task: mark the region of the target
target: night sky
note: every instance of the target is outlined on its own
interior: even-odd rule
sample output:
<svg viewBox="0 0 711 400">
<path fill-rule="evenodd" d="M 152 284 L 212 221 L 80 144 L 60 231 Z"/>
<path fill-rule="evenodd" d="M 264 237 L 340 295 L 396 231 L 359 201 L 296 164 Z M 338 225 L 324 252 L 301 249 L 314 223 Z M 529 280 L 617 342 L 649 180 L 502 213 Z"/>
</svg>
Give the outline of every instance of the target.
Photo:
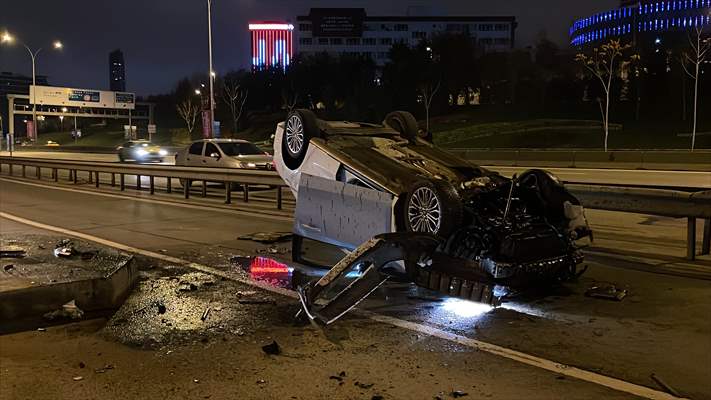
<svg viewBox="0 0 711 400">
<path fill-rule="evenodd" d="M 0 9 L 0 31 L 7 30 L 31 47 L 45 47 L 38 59 L 38 74 L 47 74 L 51 84 L 87 88 L 108 89 L 108 52 L 118 47 L 124 51 L 127 67 L 127 90 L 143 94 L 168 92 L 180 77 L 207 70 L 207 49 L 206 2 L 202 0 L 27 0 L 23 1 L 4 1 Z M 575 18 L 618 6 L 618 0 L 436 0 L 418 2 L 398 0 L 383 1 L 257 0 L 213 0 L 214 65 L 219 73 L 248 66 L 249 50 L 248 20 L 295 20 L 295 15 L 306 15 L 310 7 L 365 7 L 369 15 L 405 15 L 409 7 L 424 7 L 436 14 L 457 15 L 514 15 L 519 21 L 517 47 L 529 46 L 543 30 L 552 41 L 567 46 L 567 32 L 570 22 Z M 0 48 L 0 70 L 31 74 L 30 58 L 23 46 L 16 44 L 11 48 L 4 46 Z M 61 53 L 50 50 L 53 39 L 61 39 L 66 47 Z"/>
</svg>

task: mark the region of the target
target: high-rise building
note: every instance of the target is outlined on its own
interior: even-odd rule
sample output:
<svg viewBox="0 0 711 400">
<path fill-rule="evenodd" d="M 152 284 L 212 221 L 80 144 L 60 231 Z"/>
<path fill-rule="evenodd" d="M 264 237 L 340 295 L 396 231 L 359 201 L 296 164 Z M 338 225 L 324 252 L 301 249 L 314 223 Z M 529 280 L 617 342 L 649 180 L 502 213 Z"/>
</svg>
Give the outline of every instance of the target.
<svg viewBox="0 0 711 400">
<path fill-rule="evenodd" d="M 109 68 L 110 90 L 115 91 L 122 92 L 126 90 L 125 75 L 125 64 L 123 52 L 119 49 L 116 49 L 109 54 Z"/>
<path fill-rule="evenodd" d="M 514 47 L 516 20 L 514 16 L 431 16 L 427 15 L 407 16 L 368 16 L 364 8 L 312 8 L 308 16 L 298 16 L 297 50 L 299 54 L 306 55 L 324 52 L 334 54 L 345 54 L 367 56 L 374 60 L 377 66 L 382 66 L 388 61 L 390 47 L 396 43 L 404 43 L 412 47 L 441 33 L 464 34 L 470 37 L 480 52 L 508 51 Z"/>
<path fill-rule="evenodd" d="M 253 22 L 249 24 L 251 40 L 251 59 L 253 68 L 258 69 L 268 67 L 279 66 L 285 69 L 290 63 L 293 56 L 293 25 L 285 22 L 264 21 L 262 22 Z"/>
</svg>

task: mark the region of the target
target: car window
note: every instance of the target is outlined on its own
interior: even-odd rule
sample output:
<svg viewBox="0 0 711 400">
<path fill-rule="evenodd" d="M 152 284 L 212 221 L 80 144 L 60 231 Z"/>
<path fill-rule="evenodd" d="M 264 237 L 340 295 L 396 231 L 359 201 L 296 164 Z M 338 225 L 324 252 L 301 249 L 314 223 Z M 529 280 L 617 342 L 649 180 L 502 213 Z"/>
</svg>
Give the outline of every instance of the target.
<svg viewBox="0 0 711 400">
<path fill-rule="evenodd" d="M 202 155 L 203 142 L 196 142 L 192 144 L 189 149 L 189 153 L 195 155 Z"/>
<path fill-rule="evenodd" d="M 220 146 L 224 154 L 228 156 L 250 155 L 265 154 L 260 148 L 255 145 L 251 143 L 245 143 L 230 142 L 226 143 L 220 143 Z"/>
<path fill-rule="evenodd" d="M 220 154 L 220 153 L 216 145 L 212 143 L 206 143 L 205 156 L 211 156 L 211 154 L 215 153 Z"/>
<path fill-rule="evenodd" d="M 131 142 L 127 142 L 123 144 L 122 147 L 124 147 L 128 148 L 132 147 L 133 143 Z"/>
</svg>

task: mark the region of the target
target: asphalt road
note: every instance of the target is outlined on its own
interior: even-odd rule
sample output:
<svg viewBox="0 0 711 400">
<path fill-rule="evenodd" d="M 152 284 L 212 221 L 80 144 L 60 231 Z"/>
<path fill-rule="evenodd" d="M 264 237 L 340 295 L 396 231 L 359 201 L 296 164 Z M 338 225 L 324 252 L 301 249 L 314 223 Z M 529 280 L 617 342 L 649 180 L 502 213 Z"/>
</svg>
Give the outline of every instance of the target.
<svg viewBox="0 0 711 400">
<path fill-rule="evenodd" d="M 391 386 L 386 398 L 432 398 L 435 393 L 465 387 L 477 397 L 512 398 L 626 398 L 630 395 L 609 389 L 598 382 L 585 381 L 545 370 L 522 361 L 532 357 L 567 364 L 594 373 L 657 389 L 650 376 L 654 372 L 686 397 L 711 400 L 711 319 L 711 281 L 643 272 L 649 265 L 628 265 L 636 262 L 592 258 L 587 272 L 578 281 L 522 299 L 506 302 L 502 308 L 490 311 L 470 303 L 447 299 L 440 301 L 416 299 L 420 294 L 407 284 L 389 284 L 359 307 L 382 316 L 378 319 L 350 316 L 324 331 L 329 340 L 315 355 L 268 364 L 261 358 L 245 376 L 256 382 L 261 373 L 286 391 L 264 391 L 260 388 L 246 389 L 247 398 L 282 397 L 291 386 L 300 387 L 314 377 L 347 369 L 351 365 L 374 371 Z M 0 194 L 0 212 L 215 267 L 225 267 L 232 255 L 259 254 L 266 246 L 236 239 L 240 234 L 268 231 L 291 231 L 291 220 L 288 214 L 272 215 L 214 206 L 207 198 L 205 204 L 172 204 L 144 198 L 128 198 L 111 194 L 83 193 L 81 189 L 18 183 L 2 179 Z M 588 215 L 621 250 L 645 244 L 651 248 L 677 245 L 677 220 L 598 215 Z M 176 346 L 186 356 L 173 371 L 183 379 L 210 366 L 212 360 L 225 360 L 225 352 L 238 355 L 249 350 L 215 342 L 201 351 L 198 344 Z M 12 356 L 0 355 L 4 372 L 7 366 L 30 373 L 32 365 L 13 349 L 26 341 L 44 350 L 48 346 L 30 334 L 0 338 L 5 348 L 13 348 Z M 630 291 L 628 297 L 620 303 L 584 297 L 585 290 L 599 282 L 611 282 Z M 75 349 L 96 340 L 91 332 L 77 330 L 67 343 Z M 109 347 L 120 358 L 139 357 L 146 366 L 156 365 L 155 356 L 133 355 L 121 348 Z M 221 372 L 208 378 L 212 387 L 228 388 L 235 384 Z M 284 319 L 271 334 L 289 343 L 299 331 L 283 329 Z M 0 219 L 2 233 L 21 232 L 29 228 L 6 219 Z M 478 348 L 473 339 L 508 349 L 502 356 Z M 0 393 L 32 394 L 7 387 L 8 379 L 0 379 Z M 321 392 L 330 394 L 324 398 L 366 398 L 362 394 Z M 288 243 L 274 246 L 278 258 L 289 259 Z M 524 353 L 518 361 L 506 356 L 510 350 Z M 46 361 L 53 370 L 65 365 L 60 361 Z M 298 397 L 311 392 L 303 388 Z M 273 368 L 290 373 L 274 373 Z M 667 263 L 660 254 L 659 264 Z M 367 353 L 365 359 L 353 360 Z"/>
<path fill-rule="evenodd" d="M 649 186 L 684 187 L 702 188 L 711 189 L 711 173 L 692 171 L 667 171 L 608 169 L 562 168 L 544 168 L 555 174 L 564 181 L 569 182 L 599 184 L 615 184 Z M 116 154 L 54 152 L 15 152 L 14 154 L 25 157 L 50 158 L 68 160 L 100 161 L 105 162 L 118 162 Z M 497 171 L 507 176 L 525 171 L 526 167 L 487 166 L 487 168 Z M 174 158 L 170 156 L 165 159 L 165 164 L 174 164 Z M 10 155 L 6 152 L 0 152 L 0 155 Z"/>
</svg>

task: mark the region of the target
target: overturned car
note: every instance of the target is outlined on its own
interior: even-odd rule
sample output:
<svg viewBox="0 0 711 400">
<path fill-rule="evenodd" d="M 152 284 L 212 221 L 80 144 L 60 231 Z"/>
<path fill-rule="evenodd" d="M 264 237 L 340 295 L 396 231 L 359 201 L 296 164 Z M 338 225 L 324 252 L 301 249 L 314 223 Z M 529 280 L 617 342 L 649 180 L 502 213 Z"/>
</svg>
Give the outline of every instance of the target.
<svg viewBox="0 0 711 400">
<path fill-rule="evenodd" d="M 324 121 L 308 110 L 295 110 L 277 128 L 274 144 L 274 159 L 276 170 L 289 186 L 297 200 L 292 253 L 295 261 L 301 261 L 303 237 L 352 251 L 319 280 L 299 289 L 307 316 L 327 324 L 341 316 L 391 276 L 405 277 L 421 286 L 450 295 L 493 304 L 498 303 L 506 288 L 524 287 L 535 282 L 568 279 L 577 275 L 577 265 L 583 260 L 576 241 L 591 235 L 581 204 L 554 176 L 544 170 L 531 170 L 509 179 L 440 149 L 419 137 L 417 123 L 411 114 L 401 111 L 389 113 L 382 124 Z"/>
</svg>

